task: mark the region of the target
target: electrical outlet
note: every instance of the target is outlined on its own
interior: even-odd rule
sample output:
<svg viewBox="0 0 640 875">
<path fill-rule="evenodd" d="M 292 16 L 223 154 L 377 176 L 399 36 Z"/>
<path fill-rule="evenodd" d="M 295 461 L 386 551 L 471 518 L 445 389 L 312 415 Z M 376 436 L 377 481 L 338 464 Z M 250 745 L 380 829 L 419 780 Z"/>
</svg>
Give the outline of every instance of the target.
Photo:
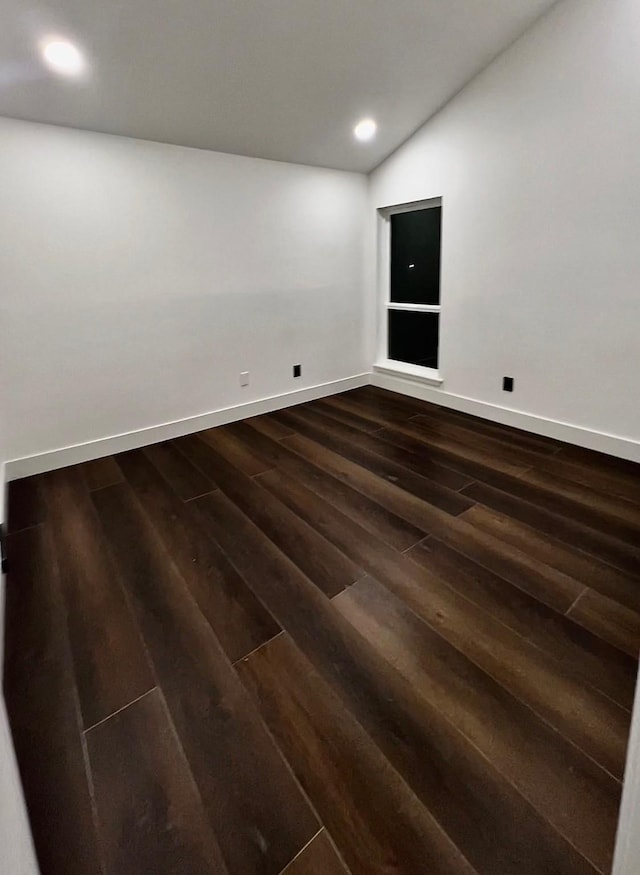
<svg viewBox="0 0 640 875">
<path fill-rule="evenodd" d="M 249 384 L 249 372 L 241 372 L 240 377 L 240 386 L 243 387 L 247 387 Z"/>
<path fill-rule="evenodd" d="M 503 379 L 503 385 L 502 387 L 504 391 L 513 392 L 514 386 L 514 378 L 506 376 Z"/>
<path fill-rule="evenodd" d="M 293 366 L 293 377 L 296 378 L 301 376 L 301 364 L 297 364 Z"/>
</svg>

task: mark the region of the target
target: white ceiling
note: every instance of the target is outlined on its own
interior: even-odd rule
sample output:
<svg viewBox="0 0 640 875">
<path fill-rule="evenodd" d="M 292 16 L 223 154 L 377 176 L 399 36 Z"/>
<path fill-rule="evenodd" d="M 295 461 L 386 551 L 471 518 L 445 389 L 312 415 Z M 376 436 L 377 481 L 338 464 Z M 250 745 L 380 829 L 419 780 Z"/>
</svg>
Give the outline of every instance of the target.
<svg viewBox="0 0 640 875">
<path fill-rule="evenodd" d="M 552 4 L 555 0 L 47 0 L 3 0 L 0 36 L 0 115 L 261 157 L 361 171 L 371 170 Z M 43 68 L 37 53 L 37 42 L 49 33 L 74 40 L 89 58 L 90 74 L 78 81 L 58 77 Z M 380 129 L 374 143 L 358 144 L 352 137 L 352 127 L 362 116 L 374 116 Z"/>
</svg>

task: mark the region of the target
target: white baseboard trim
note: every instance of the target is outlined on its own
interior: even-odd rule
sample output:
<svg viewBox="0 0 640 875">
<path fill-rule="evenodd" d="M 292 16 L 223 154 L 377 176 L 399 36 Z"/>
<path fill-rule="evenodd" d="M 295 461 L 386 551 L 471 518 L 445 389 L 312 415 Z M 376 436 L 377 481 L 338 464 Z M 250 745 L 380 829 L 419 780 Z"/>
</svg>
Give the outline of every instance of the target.
<svg viewBox="0 0 640 875">
<path fill-rule="evenodd" d="M 595 431 L 581 427 L 443 391 L 407 377 L 373 372 L 370 381 L 371 385 L 467 413 L 495 422 L 579 446 L 608 454 L 635 462 L 640 462 L 640 442 L 618 436 Z"/>
<path fill-rule="evenodd" d="M 320 384 L 291 392 L 252 401 L 219 410 L 84 443 L 65 447 L 39 454 L 8 461 L 5 466 L 5 478 L 9 481 L 80 463 L 193 433 L 239 420 L 259 415 L 363 386 L 370 383 L 370 373 L 362 373 L 350 377 Z"/>
<path fill-rule="evenodd" d="M 9 481 L 137 448 L 324 397 L 369 384 L 530 432 L 640 463 L 640 442 L 617 436 L 591 430 L 463 396 L 452 394 L 405 376 L 375 372 L 358 374 L 349 377 L 175 421 L 5 462 L 2 486 Z M 3 509 L 3 494 L 0 498 L 0 521 L 4 515 Z"/>
</svg>

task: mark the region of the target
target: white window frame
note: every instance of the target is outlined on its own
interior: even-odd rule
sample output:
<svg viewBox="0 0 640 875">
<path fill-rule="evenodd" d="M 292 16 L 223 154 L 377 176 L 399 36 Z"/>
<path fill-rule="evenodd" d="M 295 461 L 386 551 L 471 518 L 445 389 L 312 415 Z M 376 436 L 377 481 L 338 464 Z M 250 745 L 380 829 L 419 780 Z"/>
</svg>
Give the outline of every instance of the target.
<svg viewBox="0 0 640 875">
<path fill-rule="evenodd" d="M 378 216 L 378 321 L 376 359 L 373 370 L 421 380 L 433 385 L 440 385 L 443 381 L 440 370 L 440 343 L 438 351 L 438 369 L 428 368 L 394 360 L 388 358 L 388 310 L 400 310 L 418 312 L 437 313 L 440 317 L 440 330 L 442 318 L 441 313 L 442 298 L 439 305 L 397 303 L 390 301 L 391 285 L 391 216 L 401 213 L 437 207 L 442 207 L 442 197 L 428 199 L 397 205 L 379 208 L 377 212 Z"/>
</svg>

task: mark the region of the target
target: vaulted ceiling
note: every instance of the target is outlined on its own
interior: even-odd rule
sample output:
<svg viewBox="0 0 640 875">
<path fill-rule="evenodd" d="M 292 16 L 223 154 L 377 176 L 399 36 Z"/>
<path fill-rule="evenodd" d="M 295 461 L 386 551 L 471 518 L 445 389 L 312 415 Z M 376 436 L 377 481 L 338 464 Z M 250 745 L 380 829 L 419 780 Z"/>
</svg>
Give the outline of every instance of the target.
<svg viewBox="0 0 640 875">
<path fill-rule="evenodd" d="M 4 0 L 0 36 L 0 115 L 247 155 L 369 172 L 549 7 L 555 0 L 47 0 Z M 78 78 L 56 76 L 43 65 L 37 46 L 46 36 L 61 36 L 77 44 L 87 59 L 87 72 Z M 367 144 L 356 142 L 351 131 L 358 120 L 368 116 L 375 118 L 379 126 L 376 138 Z"/>
</svg>

